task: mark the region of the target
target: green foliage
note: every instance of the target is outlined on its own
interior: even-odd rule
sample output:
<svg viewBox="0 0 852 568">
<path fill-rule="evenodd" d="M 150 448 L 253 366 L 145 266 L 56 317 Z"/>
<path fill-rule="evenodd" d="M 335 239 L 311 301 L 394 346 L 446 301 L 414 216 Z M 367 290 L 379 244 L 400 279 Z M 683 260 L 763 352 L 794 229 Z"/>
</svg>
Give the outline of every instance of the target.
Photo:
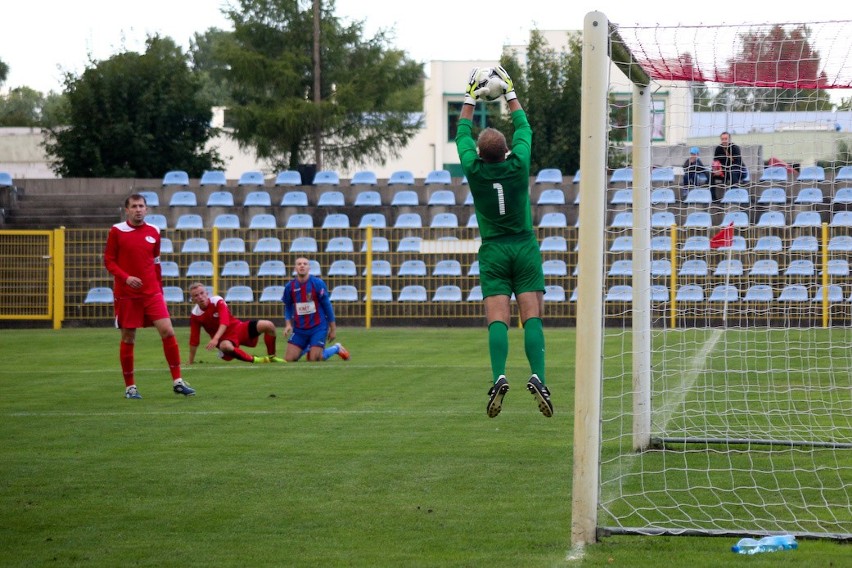
<svg viewBox="0 0 852 568">
<path fill-rule="evenodd" d="M 9 127 L 38 127 L 41 122 L 41 109 L 45 101 L 44 96 L 39 92 L 26 86 L 13 88 L 5 97 L 0 97 L 0 126 Z"/>
<path fill-rule="evenodd" d="M 315 141 L 320 140 L 322 160 L 329 166 L 347 166 L 354 161 L 369 160 L 385 163 L 388 158 L 400 156 L 399 152 L 419 130 L 421 122 L 410 114 L 422 108 L 422 65 L 411 60 L 401 51 L 389 49 L 387 33 L 381 31 L 373 38 L 363 38 L 363 23 L 344 24 L 333 15 L 333 3 L 323 3 L 320 20 L 320 74 L 315 78 L 313 55 L 314 24 L 310 1 L 242 0 L 229 13 L 235 30 L 216 50 L 232 89 L 227 121 L 240 146 L 254 148 L 258 157 L 269 159 L 276 169 L 296 169 L 300 163 L 313 159 L 316 154 Z"/>
<path fill-rule="evenodd" d="M 229 94 L 230 90 L 227 78 L 227 70 L 217 56 L 217 50 L 221 49 L 223 43 L 228 40 L 230 33 L 216 28 L 211 28 L 202 34 L 196 33 L 191 42 L 189 53 L 191 58 L 193 71 L 199 76 L 203 84 L 202 96 L 211 101 L 213 106 L 227 106 L 230 101 Z"/>
<path fill-rule="evenodd" d="M 5 62 L 0 59 L 0 85 L 4 84 L 8 76 L 9 68 Z"/>
<path fill-rule="evenodd" d="M 104 61 L 92 61 L 82 75 L 66 74 L 64 91 L 67 106 L 58 110 L 64 118 L 63 126 L 51 126 L 45 146 L 55 172 L 62 177 L 125 177 L 156 178 L 173 169 L 186 170 L 192 177 L 199 177 L 204 170 L 223 164 L 216 150 L 205 151 L 205 144 L 216 132 L 210 125 L 211 113 L 210 102 L 201 96 L 202 82 L 190 70 L 186 56 L 172 39 L 156 36 L 148 37 L 145 54 L 124 51 Z"/>
</svg>

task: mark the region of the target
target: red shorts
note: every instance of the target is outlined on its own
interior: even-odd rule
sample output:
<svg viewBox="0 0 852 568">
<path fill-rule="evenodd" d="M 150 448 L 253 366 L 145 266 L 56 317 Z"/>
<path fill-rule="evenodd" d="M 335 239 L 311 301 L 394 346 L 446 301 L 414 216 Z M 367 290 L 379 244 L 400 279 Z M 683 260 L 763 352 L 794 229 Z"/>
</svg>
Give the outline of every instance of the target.
<svg viewBox="0 0 852 568">
<path fill-rule="evenodd" d="M 231 342 L 235 348 L 242 346 L 251 347 L 256 347 L 258 342 L 259 334 L 251 338 L 249 331 L 251 321 L 242 321 L 239 323 L 228 327 L 220 340 L 220 343 L 226 340 Z M 227 361 L 232 360 L 234 356 L 227 354 L 223 354 L 222 358 Z"/>
<path fill-rule="evenodd" d="M 149 296 L 131 297 L 120 298 L 115 300 L 114 305 L 116 327 L 120 329 L 133 329 L 152 326 L 154 321 L 171 318 L 162 293 L 158 293 Z"/>
</svg>

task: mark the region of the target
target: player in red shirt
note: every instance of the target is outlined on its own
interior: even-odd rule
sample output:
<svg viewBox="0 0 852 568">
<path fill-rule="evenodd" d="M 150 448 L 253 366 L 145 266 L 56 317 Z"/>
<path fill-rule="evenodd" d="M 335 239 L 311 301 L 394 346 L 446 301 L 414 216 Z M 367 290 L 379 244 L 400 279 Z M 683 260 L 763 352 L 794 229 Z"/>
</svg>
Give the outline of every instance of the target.
<svg viewBox="0 0 852 568">
<path fill-rule="evenodd" d="M 169 312 L 163 296 L 160 261 L 160 233 L 158 227 L 146 223 L 147 205 L 144 196 L 135 193 L 125 200 L 126 221 L 113 225 L 108 235 L 104 255 L 105 268 L 114 276 L 114 306 L 116 326 L 121 330 L 120 362 L 126 387 L 125 397 L 131 399 L 142 399 L 135 384 L 134 367 L 134 347 L 137 328 L 156 326 L 162 340 L 164 352 L 173 381 L 173 389 L 176 394 L 192 396 L 196 391 L 181 379 L 180 354 Z"/>
<path fill-rule="evenodd" d="M 200 332 L 202 328 L 212 337 L 206 346 L 207 350 L 219 349 L 223 359 L 227 361 L 236 359 L 250 363 L 281 363 L 285 360 L 276 356 L 276 328 L 273 322 L 266 320 L 256 320 L 242 321 L 232 316 L 224 299 L 218 295 L 210 297 L 204 284 L 196 282 L 189 287 L 190 299 L 196 305 L 192 308 L 190 317 L 189 364 L 194 364 L 197 349 L 200 343 Z M 256 347 L 261 333 L 263 333 L 268 356 L 264 357 L 256 357 L 243 351 L 240 346 Z"/>
</svg>

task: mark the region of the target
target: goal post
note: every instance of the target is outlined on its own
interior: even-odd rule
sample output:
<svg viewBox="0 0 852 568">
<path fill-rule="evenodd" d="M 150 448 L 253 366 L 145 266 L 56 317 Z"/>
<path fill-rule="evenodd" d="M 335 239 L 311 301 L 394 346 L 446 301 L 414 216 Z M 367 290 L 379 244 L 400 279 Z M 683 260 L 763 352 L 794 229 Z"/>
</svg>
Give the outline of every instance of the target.
<svg viewBox="0 0 852 568">
<path fill-rule="evenodd" d="M 614 25 L 601 12 L 590 12 L 584 20 L 579 201 L 577 319 L 572 514 L 572 545 L 581 546 L 607 533 L 732 535 L 784 533 L 852 540 L 852 275 L 852 174 L 846 183 L 841 166 L 852 165 L 852 114 L 829 104 L 831 89 L 852 89 L 852 66 L 844 46 L 852 22 L 628 28 Z M 743 149 L 744 180 L 710 186 L 686 186 L 682 168 L 690 154 L 699 154 L 709 168 L 723 130 Z M 613 156 L 621 153 L 629 172 L 628 182 L 615 183 Z M 627 113 L 623 124 L 612 110 L 616 105 Z M 825 172 L 825 178 L 806 178 L 805 173 Z M 823 198 L 808 201 L 812 189 Z"/>
</svg>

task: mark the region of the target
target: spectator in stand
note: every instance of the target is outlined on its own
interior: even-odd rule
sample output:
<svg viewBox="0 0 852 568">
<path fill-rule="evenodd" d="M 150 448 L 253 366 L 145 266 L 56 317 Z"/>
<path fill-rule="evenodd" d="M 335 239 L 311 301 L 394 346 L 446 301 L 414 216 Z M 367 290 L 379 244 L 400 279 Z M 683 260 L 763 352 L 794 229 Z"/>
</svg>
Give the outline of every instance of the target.
<svg viewBox="0 0 852 568">
<path fill-rule="evenodd" d="M 687 188 L 706 185 L 709 181 L 709 169 L 701 160 L 699 156 L 699 147 L 693 146 L 690 150 L 689 156 L 683 164 L 683 174 L 684 198 Z"/>
<path fill-rule="evenodd" d="M 136 330 L 143 327 L 155 327 L 161 337 L 164 353 L 173 382 L 173 390 L 176 395 L 195 396 L 195 390 L 182 380 L 180 354 L 169 312 L 163 294 L 160 261 L 160 232 L 158 227 L 145 222 L 147 204 L 143 195 L 133 193 L 124 202 L 126 220 L 112 226 L 108 235 L 104 255 L 105 268 L 114 276 L 114 306 L 116 327 L 121 330 L 120 353 L 120 363 L 126 388 L 125 399 L 142 399 L 135 382 L 134 365 L 134 354 Z"/>
<path fill-rule="evenodd" d="M 214 295 L 210 297 L 204 284 L 196 281 L 189 287 L 190 299 L 196 305 L 192 308 L 190 317 L 189 364 L 193 365 L 200 342 L 200 332 L 202 328 L 212 337 L 205 347 L 209 351 L 218 349 L 223 360 L 228 361 L 235 359 L 250 363 L 283 363 L 284 359 L 276 356 L 276 328 L 273 322 L 266 320 L 255 320 L 241 321 L 233 316 L 223 297 Z M 267 355 L 263 357 L 254 356 L 244 351 L 241 347 L 256 347 L 261 334 L 263 334 Z"/>
<path fill-rule="evenodd" d="M 711 193 L 714 201 L 722 196 L 715 191 L 720 185 L 724 188 L 739 185 L 742 179 L 744 166 L 740 147 L 732 143 L 730 133 L 726 131 L 721 133 L 720 138 L 720 144 L 715 148 L 711 179 Z"/>
</svg>

